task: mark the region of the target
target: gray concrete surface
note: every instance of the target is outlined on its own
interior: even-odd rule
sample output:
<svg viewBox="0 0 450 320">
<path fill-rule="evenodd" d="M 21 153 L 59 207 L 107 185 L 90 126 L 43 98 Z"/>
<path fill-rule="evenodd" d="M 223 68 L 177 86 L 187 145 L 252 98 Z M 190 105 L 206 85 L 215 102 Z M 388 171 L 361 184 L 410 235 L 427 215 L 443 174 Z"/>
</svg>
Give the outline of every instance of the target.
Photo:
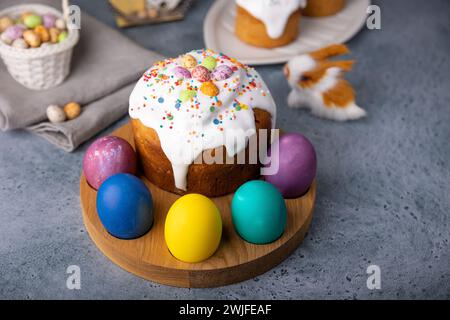
<svg viewBox="0 0 450 320">
<path fill-rule="evenodd" d="M 316 146 L 319 161 L 317 202 L 314 220 L 305 241 L 292 256 L 272 271 L 246 282 L 215 289 L 177 289 L 145 281 L 120 269 L 99 252 L 84 230 L 80 211 L 78 185 L 84 146 L 76 153 L 68 154 L 56 149 L 44 141 L 25 132 L 0 133 L 0 298 L 48 299 L 105 298 L 127 299 L 214 298 L 223 299 L 260 298 L 295 299 L 334 298 L 345 299 L 382 298 L 450 298 L 450 198 L 449 194 L 450 180 L 450 40 L 450 2 L 443 0 L 422 1 L 398 0 L 394 1 L 373 1 L 382 7 L 382 31 L 364 30 L 349 43 L 358 63 L 350 78 L 357 90 L 359 103 L 369 111 L 369 117 L 361 121 L 343 124 L 330 122 L 312 117 L 305 111 L 288 109 L 285 102 L 288 89 L 279 66 L 258 67 L 277 100 L 279 111 L 279 127 L 304 133 Z M 202 21 L 212 1 L 201 0 L 184 22 L 130 29 L 123 32 L 143 45 L 167 55 L 175 55 L 193 48 L 203 47 Z M 106 1 L 76 0 L 83 9 L 112 26 L 113 20 Z M 73 291 L 66 289 L 66 267 L 71 264 L 80 265 L 82 274 L 82 289 Z M 366 269 L 371 263 L 381 266 L 382 290 L 371 291 L 366 288 Z"/>
</svg>

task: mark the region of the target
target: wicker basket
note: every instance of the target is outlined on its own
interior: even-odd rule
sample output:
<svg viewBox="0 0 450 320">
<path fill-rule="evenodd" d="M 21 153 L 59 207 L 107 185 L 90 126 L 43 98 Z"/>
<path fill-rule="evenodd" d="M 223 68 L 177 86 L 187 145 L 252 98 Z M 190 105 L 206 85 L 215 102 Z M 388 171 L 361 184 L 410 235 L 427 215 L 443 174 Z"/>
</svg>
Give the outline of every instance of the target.
<svg viewBox="0 0 450 320">
<path fill-rule="evenodd" d="M 47 46 L 36 48 L 23 49 L 10 46 L 0 41 L 0 54 L 9 72 L 13 78 L 27 88 L 35 90 L 42 90 L 54 87 L 62 83 L 69 74 L 70 70 L 70 65 L 73 48 L 77 43 L 79 39 L 79 30 L 68 30 L 68 38 L 60 43 L 54 44 Z M 13 17 L 18 16 L 25 11 L 32 11 L 42 15 L 46 13 L 51 13 L 59 17 L 63 17 L 62 13 L 51 7 L 37 4 L 29 4 L 10 7 L 0 12 L 0 17 L 7 15 Z"/>
</svg>

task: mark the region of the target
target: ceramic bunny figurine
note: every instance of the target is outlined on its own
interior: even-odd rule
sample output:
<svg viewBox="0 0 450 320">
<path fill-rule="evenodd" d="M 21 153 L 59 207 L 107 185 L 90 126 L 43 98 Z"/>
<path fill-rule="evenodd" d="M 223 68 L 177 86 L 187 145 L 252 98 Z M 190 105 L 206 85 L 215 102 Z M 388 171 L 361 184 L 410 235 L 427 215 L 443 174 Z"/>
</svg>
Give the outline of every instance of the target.
<svg viewBox="0 0 450 320">
<path fill-rule="evenodd" d="M 314 115 L 338 121 L 354 120 L 365 116 L 366 112 L 355 104 L 355 93 L 353 88 L 350 83 L 343 78 L 344 74 L 352 69 L 354 61 L 350 60 L 335 61 L 327 58 L 350 53 L 348 49 L 345 45 L 337 44 L 320 49 L 320 50 L 298 56 L 290 60 L 284 67 L 284 73 L 292 90 L 288 97 L 288 106 L 295 108 L 309 108 Z"/>
</svg>

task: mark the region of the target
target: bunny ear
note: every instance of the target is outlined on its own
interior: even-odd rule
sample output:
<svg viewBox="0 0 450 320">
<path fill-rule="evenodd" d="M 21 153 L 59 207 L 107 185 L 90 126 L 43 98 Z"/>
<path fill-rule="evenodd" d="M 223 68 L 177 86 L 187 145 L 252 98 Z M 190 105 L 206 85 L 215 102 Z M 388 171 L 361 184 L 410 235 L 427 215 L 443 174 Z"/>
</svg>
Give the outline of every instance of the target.
<svg viewBox="0 0 450 320">
<path fill-rule="evenodd" d="M 333 44 L 335 45 L 331 45 L 310 53 L 308 54 L 313 58 L 318 60 L 322 60 L 331 57 L 350 53 L 349 49 L 345 45 L 341 44 Z"/>
</svg>

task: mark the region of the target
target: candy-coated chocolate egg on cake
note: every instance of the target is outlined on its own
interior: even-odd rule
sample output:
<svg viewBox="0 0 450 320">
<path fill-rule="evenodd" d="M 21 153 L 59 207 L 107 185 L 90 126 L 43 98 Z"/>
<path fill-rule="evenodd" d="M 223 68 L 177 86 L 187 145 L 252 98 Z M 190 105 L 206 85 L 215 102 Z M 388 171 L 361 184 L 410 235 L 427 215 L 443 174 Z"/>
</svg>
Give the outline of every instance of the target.
<svg viewBox="0 0 450 320">
<path fill-rule="evenodd" d="M 105 180 L 114 174 L 125 173 L 135 174 L 136 172 L 137 162 L 134 150 L 128 142 L 121 138 L 113 136 L 107 136 L 96 140 L 87 150 L 83 160 L 83 172 L 90 186 L 97 190 Z"/>
<path fill-rule="evenodd" d="M 183 66 L 187 68 L 194 68 L 197 64 L 197 60 L 191 55 L 187 54 L 183 56 Z"/>
<path fill-rule="evenodd" d="M 182 261 L 192 263 L 200 262 L 207 259 L 214 254 L 220 243 L 222 232 L 222 222 L 219 210 L 211 199 L 199 194 L 188 194 L 178 199 L 171 207 L 167 215 L 165 223 L 165 239 L 168 247 L 173 256 Z"/>
<path fill-rule="evenodd" d="M 192 76 L 189 70 L 183 67 L 179 66 L 178 66 L 174 68 L 174 75 L 179 78 L 182 79 L 187 79 L 192 78 Z"/>
<path fill-rule="evenodd" d="M 270 243 L 278 239 L 283 233 L 285 229 L 287 218 L 287 209 L 283 198 L 279 191 L 272 185 L 264 181 L 259 180 L 255 180 L 243 184 L 236 192 L 232 200 L 232 218 L 234 226 L 237 232 L 242 238 L 248 242 L 256 244 L 265 244 Z"/>
<path fill-rule="evenodd" d="M 97 194 L 97 210 L 100 220 L 107 231 L 112 235 L 121 239 L 134 239 L 142 236 L 149 231 L 153 223 L 153 202 L 151 194 L 147 187 L 141 180 L 134 176 L 129 174 L 116 174 L 107 179 L 101 186 Z"/>
<path fill-rule="evenodd" d="M 198 81 L 201 82 L 206 82 L 210 80 L 211 78 L 211 74 L 209 70 L 205 67 L 201 65 L 200 66 L 196 66 L 192 71 L 192 77 Z"/>
<path fill-rule="evenodd" d="M 275 174 L 265 176 L 265 180 L 269 182 L 279 189 L 285 198 L 294 198 L 302 196 L 307 192 L 313 181 L 316 175 L 317 163 L 316 153 L 314 147 L 308 139 L 302 135 L 297 133 L 288 133 L 280 137 L 279 141 L 275 141 L 269 151 L 272 160 L 270 166 L 279 168 Z M 277 157 L 277 149 L 279 155 Z"/>
<path fill-rule="evenodd" d="M 222 81 L 227 79 L 230 78 L 233 73 L 233 71 L 229 66 L 223 65 L 219 65 L 212 73 L 212 78 L 217 81 Z"/>
<path fill-rule="evenodd" d="M 46 112 L 48 119 L 51 123 L 60 123 L 65 121 L 66 119 L 66 115 L 63 109 L 60 107 L 56 105 L 51 105 L 47 108 Z"/>
<path fill-rule="evenodd" d="M 19 25 L 14 25 L 9 27 L 8 27 L 5 32 L 5 36 L 9 38 L 14 41 L 22 37 L 25 30 L 25 29 L 23 26 Z"/>
<path fill-rule="evenodd" d="M 209 56 L 202 60 L 202 66 L 203 66 L 209 70 L 209 71 L 213 71 L 216 67 L 217 63 L 215 58 L 211 56 Z"/>
<path fill-rule="evenodd" d="M 72 120 L 78 117 L 81 113 L 81 105 L 75 102 L 70 102 L 64 106 L 64 111 L 67 117 L 67 119 Z"/>
<path fill-rule="evenodd" d="M 14 25 L 14 21 L 11 17 L 5 16 L 4 17 L 0 17 L 0 33 L 4 32 L 7 28 L 13 25 Z"/>
</svg>

